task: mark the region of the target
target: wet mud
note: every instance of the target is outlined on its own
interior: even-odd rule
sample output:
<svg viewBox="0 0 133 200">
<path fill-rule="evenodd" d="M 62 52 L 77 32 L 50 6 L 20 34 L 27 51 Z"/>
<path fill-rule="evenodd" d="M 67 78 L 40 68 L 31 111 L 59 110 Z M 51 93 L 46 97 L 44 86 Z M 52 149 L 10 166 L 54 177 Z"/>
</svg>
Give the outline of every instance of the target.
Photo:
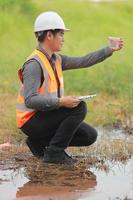
<svg viewBox="0 0 133 200">
<path fill-rule="evenodd" d="M 13 181 L 18 175 L 20 177 L 17 179 L 22 179 L 26 177 L 26 183 L 23 184 L 22 187 L 19 187 L 14 195 L 14 199 L 20 198 L 25 199 L 31 199 L 36 196 L 39 197 L 36 199 L 42 199 L 51 200 L 55 199 L 66 200 L 76 199 L 81 196 L 82 190 L 95 187 L 96 183 L 96 178 L 95 174 L 88 170 L 87 165 L 82 158 L 79 158 L 79 162 L 75 165 L 59 165 L 44 163 L 43 160 L 40 160 L 34 157 L 30 154 L 26 152 L 16 153 L 13 150 L 10 154 L 8 150 L 4 150 L 1 154 L 0 167 L 0 176 L 4 175 L 0 179 L 0 186 L 4 184 L 8 192 L 8 183 Z M 10 200 L 12 199 L 3 196 L 2 200 Z"/>
<path fill-rule="evenodd" d="M 18 199 L 25 200 L 64 200 L 133 200 L 133 187 L 132 183 L 133 177 L 133 169 L 132 165 L 133 159 L 124 160 L 123 163 L 119 162 L 115 163 L 115 162 L 99 160 L 94 159 L 94 160 L 88 158 L 84 159 L 82 156 L 78 157 L 78 163 L 74 165 L 69 166 L 65 165 L 60 165 L 48 164 L 34 157 L 24 149 L 19 148 L 20 152 L 16 153 L 15 149 L 11 151 L 7 150 L 3 150 L 0 155 L 2 159 L 0 159 L 0 184 L 1 200 L 14 200 Z"/>
<path fill-rule="evenodd" d="M 133 151 L 133 136 L 125 134 L 122 130 L 117 130 L 112 131 L 106 130 L 101 130 L 99 127 L 99 137 L 97 143 L 91 147 L 85 148 L 68 149 L 68 153 L 72 153 L 79 161 L 74 165 L 58 165 L 45 163 L 43 160 L 35 158 L 28 150 L 26 146 L 18 144 L 6 145 L 0 149 L 0 200 L 14 200 L 18 199 L 25 200 L 70 200 L 133 200 L 133 157 L 132 159 Z"/>
</svg>

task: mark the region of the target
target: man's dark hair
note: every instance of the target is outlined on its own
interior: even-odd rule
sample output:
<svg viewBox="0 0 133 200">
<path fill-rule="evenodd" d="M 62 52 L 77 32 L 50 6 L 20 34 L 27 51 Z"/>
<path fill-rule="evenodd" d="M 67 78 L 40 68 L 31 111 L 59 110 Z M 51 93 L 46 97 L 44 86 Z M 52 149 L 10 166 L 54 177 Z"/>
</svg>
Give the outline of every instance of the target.
<svg viewBox="0 0 133 200">
<path fill-rule="evenodd" d="M 35 35 L 39 42 L 43 42 L 44 41 L 48 31 L 53 32 L 51 33 L 55 36 L 59 31 L 60 33 L 60 29 L 56 29 L 54 30 L 49 30 L 43 31 L 35 32 Z"/>
</svg>

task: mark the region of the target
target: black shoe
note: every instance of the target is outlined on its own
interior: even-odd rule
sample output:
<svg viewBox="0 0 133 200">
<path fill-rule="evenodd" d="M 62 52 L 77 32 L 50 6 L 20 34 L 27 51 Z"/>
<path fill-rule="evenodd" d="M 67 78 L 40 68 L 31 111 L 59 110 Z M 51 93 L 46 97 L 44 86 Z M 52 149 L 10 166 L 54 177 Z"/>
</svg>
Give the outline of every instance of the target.
<svg viewBox="0 0 133 200">
<path fill-rule="evenodd" d="M 75 163 L 75 160 L 73 159 L 69 156 L 68 156 L 64 150 L 59 150 L 57 151 L 56 149 L 56 151 L 49 149 L 48 149 L 44 152 L 44 156 L 43 158 L 45 162 L 57 164 L 66 164 L 70 165 Z"/>
<path fill-rule="evenodd" d="M 34 141 L 28 138 L 26 139 L 26 143 L 33 155 L 39 158 L 43 157 L 44 155 L 44 151 L 45 147 L 43 148 L 42 144 L 38 143 L 40 142 L 36 140 L 36 142 L 34 139 Z"/>
</svg>

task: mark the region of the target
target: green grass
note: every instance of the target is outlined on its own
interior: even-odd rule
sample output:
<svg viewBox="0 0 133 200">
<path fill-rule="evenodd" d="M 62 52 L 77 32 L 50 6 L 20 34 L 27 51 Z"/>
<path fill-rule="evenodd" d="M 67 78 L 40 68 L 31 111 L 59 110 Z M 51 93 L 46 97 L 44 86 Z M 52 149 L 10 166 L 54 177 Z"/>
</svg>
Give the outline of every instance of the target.
<svg viewBox="0 0 133 200">
<path fill-rule="evenodd" d="M 37 15 L 44 11 L 51 10 L 57 11 L 63 18 L 67 27 L 71 29 L 71 32 L 65 34 L 65 42 L 62 53 L 71 56 L 80 56 L 104 47 L 108 45 L 107 36 L 120 36 L 124 38 L 125 46 L 123 50 L 114 54 L 111 58 L 91 68 L 79 70 L 72 70 L 64 73 L 66 94 L 80 94 L 97 93 L 101 96 L 96 98 L 102 105 L 102 94 L 108 96 L 107 101 L 110 99 L 117 99 L 117 102 L 127 102 L 126 107 L 125 104 L 121 105 L 126 111 L 127 115 L 133 112 L 132 104 L 133 94 L 133 73 L 132 54 L 133 50 L 132 39 L 133 28 L 132 24 L 133 16 L 133 4 L 129 3 L 93 4 L 86 0 L 81 1 L 79 0 L 38 0 L 0 0 L 0 42 L 1 46 L 0 61 L 0 94 L 7 93 L 13 94 L 13 99 L 16 95 L 19 88 L 19 83 L 17 77 L 17 71 L 21 66 L 27 57 L 37 45 L 33 32 L 33 24 Z M 97 123 L 104 123 L 110 119 L 107 114 L 106 119 L 102 121 L 97 120 Z M 114 113 L 110 113 L 112 121 L 116 120 Z M 104 106 L 99 111 L 102 115 L 104 111 Z M 13 108 L 7 110 L 15 115 L 13 111 L 14 105 Z M 90 119 L 94 123 L 96 115 L 95 114 L 94 119 L 90 118 Z M 103 97 L 104 101 L 107 99 Z"/>
</svg>

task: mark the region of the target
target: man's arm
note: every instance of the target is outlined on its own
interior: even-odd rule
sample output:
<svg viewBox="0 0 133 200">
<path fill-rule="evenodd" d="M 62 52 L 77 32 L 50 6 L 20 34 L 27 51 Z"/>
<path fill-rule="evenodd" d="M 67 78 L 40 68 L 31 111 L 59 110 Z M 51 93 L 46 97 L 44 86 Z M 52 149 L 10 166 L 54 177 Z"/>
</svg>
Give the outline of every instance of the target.
<svg viewBox="0 0 133 200">
<path fill-rule="evenodd" d="M 106 48 L 101 49 L 97 51 L 91 53 L 81 57 L 70 57 L 63 55 L 61 55 L 62 63 L 62 68 L 63 70 L 67 70 L 81 68 L 85 68 L 101 62 L 107 58 L 112 55 L 113 52 L 110 47 L 106 47 Z"/>
<path fill-rule="evenodd" d="M 28 108 L 31 108 L 42 111 L 46 111 L 58 108 L 59 106 L 59 99 L 57 98 L 46 98 L 45 96 L 41 95 L 38 94 L 38 89 L 39 89 L 41 85 L 42 73 L 43 73 L 41 67 L 37 61 L 30 61 L 24 65 L 23 75 L 24 93 L 25 103 Z"/>
</svg>

